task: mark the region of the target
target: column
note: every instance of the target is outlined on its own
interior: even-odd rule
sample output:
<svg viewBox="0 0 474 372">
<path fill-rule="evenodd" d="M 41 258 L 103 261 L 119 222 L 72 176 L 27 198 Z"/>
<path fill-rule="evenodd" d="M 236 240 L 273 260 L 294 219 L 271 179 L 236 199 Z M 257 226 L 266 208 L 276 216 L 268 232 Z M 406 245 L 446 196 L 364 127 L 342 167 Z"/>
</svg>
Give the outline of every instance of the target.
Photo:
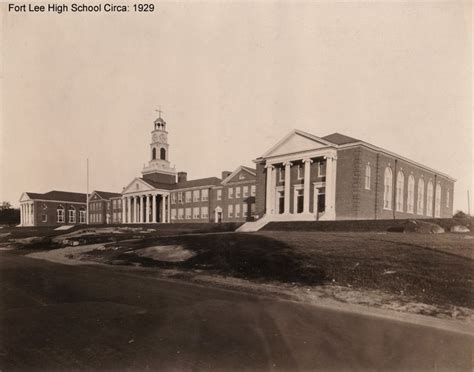
<svg viewBox="0 0 474 372">
<path fill-rule="evenodd" d="M 156 220 L 156 211 L 157 211 L 156 207 L 157 207 L 156 203 L 156 199 L 157 195 L 152 195 L 152 222 L 154 223 L 158 222 Z"/>
<path fill-rule="evenodd" d="M 144 221 L 143 217 L 144 209 L 144 195 L 140 195 L 139 197 L 140 201 L 139 210 L 139 218 L 138 222 L 141 223 L 145 222 Z"/>
<path fill-rule="evenodd" d="M 311 163 L 314 162 L 310 159 L 308 158 L 303 160 L 305 166 L 304 169 L 304 194 L 303 199 L 304 203 L 303 208 L 303 213 L 305 214 L 309 214 L 310 212 L 310 177 Z"/>
<path fill-rule="evenodd" d="M 23 226 L 23 207 L 20 203 L 20 226 Z"/>
<path fill-rule="evenodd" d="M 131 214 L 132 216 L 131 209 L 131 197 L 127 197 L 127 223 L 131 223 Z"/>
<path fill-rule="evenodd" d="M 336 163 L 337 159 L 336 156 L 326 156 L 326 208 L 325 212 L 326 218 L 324 219 L 335 219 L 335 205 L 336 171 Z"/>
<path fill-rule="evenodd" d="M 285 169 L 285 174 L 284 195 L 284 214 L 289 214 L 290 212 L 290 175 L 292 162 L 286 162 L 284 163 Z"/>
<path fill-rule="evenodd" d="M 138 196 L 135 196 L 134 199 L 134 212 L 133 221 L 134 223 L 138 223 Z"/>
<path fill-rule="evenodd" d="M 272 175 L 274 167 L 273 165 L 269 164 L 266 167 L 267 174 L 266 177 L 266 214 L 268 215 L 273 214 L 272 201 Z"/>
<path fill-rule="evenodd" d="M 150 195 L 146 195 L 145 199 L 146 201 L 146 223 L 150 223 L 150 201 L 151 203 L 150 198 L 151 197 Z"/>
<path fill-rule="evenodd" d="M 161 202 L 162 208 L 162 221 L 160 222 L 165 223 L 166 221 L 166 196 L 164 195 L 162 195 L 162 204 Z"/>
<path fill-rule="evenodd" d="M 121 198 L 122 214 L 122 224 L 126 223 L 126 208 L 125 199 L 126 201 L 125 197 L 123 197 Z"/>
<path fill-rule="evenodd" d="M 26 204 L 26 209 L 27 223 L 29 226 L 31 218 L 30 213 L 30 204 Z"/>
<path fill-rule="evenodd" d="M 171 221 L 171 195 L 168 195 L 167 198 L 167 222 L 170 223 Z"/>
</svg>

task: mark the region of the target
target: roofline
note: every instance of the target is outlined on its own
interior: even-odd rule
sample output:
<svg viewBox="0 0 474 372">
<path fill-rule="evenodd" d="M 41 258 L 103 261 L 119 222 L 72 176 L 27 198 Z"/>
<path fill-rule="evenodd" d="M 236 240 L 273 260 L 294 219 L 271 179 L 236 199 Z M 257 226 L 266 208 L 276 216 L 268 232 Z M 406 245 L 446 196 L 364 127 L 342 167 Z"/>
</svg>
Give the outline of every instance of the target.
<svg viewBox="0 0 474 372">
<path fill-rule="evenodd" d="M 328 146 L 337 146 L 337 145 L 333 143 L 316 136 L 298 129 L 294 129 L 276 144 L 267 151 L 260 157 L 264 158 L 268 156 L 268 155 L 290 138 L 293 134 L 298 134 L 302 136 L 315 141 L 320 142 Z"/>
<path fill-rule="evenodd" d="M 357 142 L 351 143 L 343 145 L 339 145 L 338 148 L 339 150 L 349 149 L 353 147 L 362 146 L 366 147 L 372 150 L 387 154 L 387 155 L 398 158 L 402 160 L 415 166 L 434 173 L 437 175 L 442 176 L 456 183 L 456 179 L 444 173 L 407 158 L 390 151 L 363 141 L 359 141 Z"/>
<path fill-rule="evenodd" d="M 30 199 L 31 201 L 46 202 L 54 202 L 63 203 L 76 204 L 80 204 L 87 205 L 87 201 L 81 202 L 74 201 L 56 200 L 38 199 Z M 21 202 L 20 203 L 21 205 Z"/>
<path fill-rule="evenodd" d="M 249 169 L 244 168 L 244 166 L 240 166 L 235 170 L 223 180 L 222 180 L 221 184 L 224 185 L 226 185 L 230 179 L 234 177 L 240 170 L 243 170 L 251 174 L 256 177 L 256 171 L 255 173 L 250 171 Z"/>
</svg>

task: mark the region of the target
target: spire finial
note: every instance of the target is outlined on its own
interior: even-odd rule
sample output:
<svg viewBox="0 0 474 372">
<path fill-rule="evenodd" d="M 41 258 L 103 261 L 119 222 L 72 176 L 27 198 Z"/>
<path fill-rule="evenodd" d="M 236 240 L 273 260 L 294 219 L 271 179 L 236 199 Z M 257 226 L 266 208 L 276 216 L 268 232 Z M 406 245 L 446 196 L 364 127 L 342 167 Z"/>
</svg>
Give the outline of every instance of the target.
<svg viewBox="0 0 474 372">
<path fill-rule="evenodd" d="M 161 110 L 161 106 L 159 106 L 157 110 L 156 108 L 155 111 L 159 113 L 159 118 L 161 118 L 161 114 L 164 112 Z"/>
</svg>

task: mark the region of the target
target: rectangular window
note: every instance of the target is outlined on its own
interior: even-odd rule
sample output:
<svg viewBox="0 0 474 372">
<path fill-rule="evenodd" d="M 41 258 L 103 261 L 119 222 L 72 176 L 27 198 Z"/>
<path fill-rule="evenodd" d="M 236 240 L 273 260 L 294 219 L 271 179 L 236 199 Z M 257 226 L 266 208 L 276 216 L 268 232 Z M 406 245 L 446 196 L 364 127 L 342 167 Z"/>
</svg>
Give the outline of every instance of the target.
<svg viewBox="0 0 474 372">
<path fill-rule="evenodd" d="M 208 207 L 201 207 L 201 218 L 206 218 L 210 217 L 208 215 Z"/>
<path fill-rule="evenodd" d="M 70 209 L 69 212 L 69 223 L 75 223 L 76 221 L 76 211 L 74 209 Z"/>
<path fill-rule="evenodd" d="M 228 217 L 231 218 L 233 217 L 233 205 L 228 205 Z"/>
<path fill-rule="evenodd" d="M 285 168 L 279 168 L 279 173 L 278 171 L 279 176 L 279 180 L 280 182 L 284 182 L 285 174 Z"/>
<path fill-rule="evenodd" d="M 202 201 L 208 201 L 208 189 L 205 189 L 201 190 L 201 197 Z"/>
<path fill-rule="evenodd" d="M 42 217 L 42 222 L 47 222 L 47 214 L 43 214 Z"/>
<path fill-rule="evenodd" d="M 240 204 L 236 204 L 235 207 L 235 217 L 238 218 L 240 217 Z"/>
<path fill-rule="evenodd" d="M 176 220 L 176 209 L 174 208 L 172 209 L 171 210 L 171 218 L 172 220 Z"/>
<path fill-rule="evenodd" d="M 253 185 L 251 187 L 251 196 L 255 196 L 256 194 L 256 187 L 257 186 Z"/>
<path fill-rule="evenodd" d="M 200 208 L 198 207 L 194 207 L 193 210 L 193 218 L 195 219 L 199 219 L 200 217 Z"/>
<path fill-rule="evenodd" d="M 180 219 L 180 220 L 184 219 L 184 210 L 183 208 L 179 208 L 178 211 L 178 219 Z"/>
<path fill-rule="evenodd" d="M 191 208 L 186 208 L 185 211 L 185 218 L 187 219 L 191 219 L 192 215 L 192 211 Z"/>
<path fill-rule="evenodd" d="M 235 196 L 236 198 L 240 198 L 241 196 L 241 189 L 240 187 L 236 187 L 235 192 Z"/>
<path fill-rule="evenodd" d="M 191 191 L 186 191 L 185 195 L 185 199 L 186 203 L 190 203 L 192 200 L 192 195 Z"/>
<path fill-rule="evenodd" d="M 228 197 L 229 199 L 233 199 L 233 188 L 229 188 L 228 191 Z"/>
<path fill-rule="evenodd" d="M 248 205 L 244 203 L 242 206 L 243 213 L 243 217 L 248 217 Z"/>
<path fill-rule="evenodd" d="M 176 204 L 176 193 L 172 193 L 171 196 L 171 204 Z"/>
<path fill-rule="evenodd" d="M 243 186 L 243 197 L 245 198 L 249 196 L 249 190 L 248 186 Z"/>
<path fill-rule="evenodd" d="M 178 192 L 178 203 L 183 203 L 183 201 L 182 192 Z"/>
<path fill-rule="evenodd" d="M 112 200 L 112 205 L 113 209 L 116 209 L 116 200 Z"/>
<path fill-rule="evenodd" d="M 200 200 L 200 191 L 198 190 L 194 190 L 193 193 L 193 201 L 195 202 L 199 202 Z"/>
<path fill-rule="evenodd" d="M 217 192 L 217 200 L 222 200 L 222 189 L 218 189 Z"/>
<path fill-rule="evenodd" d="M 304 173 L 303 166 L 302 164 L 298 164 L 297 169 L 297 178 L 298 180 L 302 180 L 304 177 Z"/>
<path fill-rule="evenodd" d="M 323 163 L 322 161 L 317 163 L 318 177 L 324 177 L 326 175 L 325 170 L 326 170 L 324 165 L 324 161 Z"/>
</svg>

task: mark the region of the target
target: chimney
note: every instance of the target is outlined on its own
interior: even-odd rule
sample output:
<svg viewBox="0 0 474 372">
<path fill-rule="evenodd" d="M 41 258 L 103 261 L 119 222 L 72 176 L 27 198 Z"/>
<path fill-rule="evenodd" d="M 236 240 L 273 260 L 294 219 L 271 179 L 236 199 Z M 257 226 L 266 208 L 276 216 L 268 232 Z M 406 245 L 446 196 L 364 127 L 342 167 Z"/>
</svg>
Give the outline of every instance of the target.
<svg viewBox="0 0 474 372">
<path fill-rule="evenodd" d="M 221 178 L 223 180 L 229 176 L 229 175 L 233 173 L 230 171 L 222 171 Z"/>
<path fill-rule="evenodd" d="M 186 182 L 187 180 L 187 172 L 178 172 L 178 183 L 182 182 Z"/>
</svg>

